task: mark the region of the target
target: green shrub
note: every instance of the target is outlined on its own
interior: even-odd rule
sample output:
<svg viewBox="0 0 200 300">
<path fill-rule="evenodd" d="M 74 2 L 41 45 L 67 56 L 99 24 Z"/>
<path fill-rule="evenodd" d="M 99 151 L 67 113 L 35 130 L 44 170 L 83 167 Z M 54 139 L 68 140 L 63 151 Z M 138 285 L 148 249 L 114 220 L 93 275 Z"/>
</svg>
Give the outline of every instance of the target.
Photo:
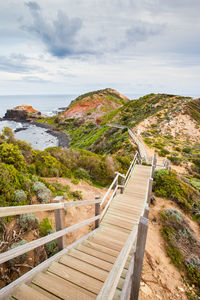
<svg viewBox="0 0 200 300">
<path fill-rule="evenodd" d="M 27 253 L 24 253 L 24 254 L 10 260 L 7 262 L 11 265 L 20 264 L 26 263 L 25 262 L 27 258 Z M 10 249 L 14 249 L 20 246 L 27 244 L 27 241 L 26 240 L 22 240 L 19 242 L 13 243 L 10 248 Z"/>
<path fill-rule="evenodd" d="M 36 192 L 37 198 L 39 201 L 39 202 L 44 204 L 46 203 L 50 203 L 51 199 L 51 191 L 46 187 L 44 183 L 40 182 L 35 182 L 33 185 L 33 190 Z"/>
<path fill-rule="evenodd" d="M 181 251 L 177 248 L 172 246 L 167 246 L 166 249 L 166 251 L 172 262 L 179 270 L 183 270 L 183 264 L 182 266 L 183 259 L 183 255 Z"/>
<path fill-rule="evenodd" d="M 41 235 L 44 236 L 48 235 L 52 230 L 53 228 L 51 220 L 48 218 L 46 218 L 42 220 L 39 225 Z"/>
<path fill-rule="evenodd" d="M 15 197 L 15 201 L 18 202 L 25 202 L 27 200 L 27 196 L 25 192 L 22 190 L 16 190 L 14 193 Z"/>
<path fill-rule="evenodd" d="M 41 151 L 35 156 L 34 161 L 35 168 L 37 175 L 44 177 L 49 177 L 62 176 L 62 168 L 60 163 L 57 159 L 52 156 L 46 151 Z"/>
<path fill-rule="evenodd" d="M 187 212 L 191 212 L 192 210 L 192 205 L 195 204 L 198 198 L 198 194 L 194 192 L 194 191 L 190 186 L 179 179 L 176 172 L 174 171 L 170 171 L 165 169 L 161 169 L 161 170 L 156 171 L 154 177 L 153 190 L 157 196 L 165 197 L 174 201 L 182 208 Z"/>
<path fill-rule="evenodd" d="M 17 221 L 18 224 L 20 228 L 21 228 L 26 231 L 28 231 L 38 228 L 39 223 L 39 219 L 36 217 L 35 217 L 33 213 L 29 213 L 31 214 L 26 214 L 20 215 L 19 219 Z"/>
<path fill-rule="evenodd" d="M 46 244 L 45 245 L 45 250 L 47 254 L 47 256 L 48 258 L 56 254 L 56 252 L 57 254 L 59 250 L 58 248 L 57 241 L 53 240 L 54 241 L 49 242 Z"/>
<path fill-rule="evenodd" d="M 83 196 L 82 197 L 82 192 L 80 191 L 74 191 L 70 193 L 72 194 L 71 195 L 74 199 L 78 200 L 82 200 Z"/>
<path fill-rule="evenodd" d="M 26 170 L 26 167 L 23 155 L 21 153 L 19 150 L 18 146 L 16 145 L 4 143 L 0 145 L 0 158 L 2 162 L 7 164 L 12 165 L 18 170 L 20 171 L 22 170 Z"/>
<path fill-rule="evenodd" d="M 168 156 L 167 158 L 175 165 L 181 165 L 182 159 L 180 157 L 174 156 Z"/>
<path fill-rule="evenodd" d="M 82 168 L 78 168 L 78 169 L 74 171 L 74 174 L 75 178 L 84 179 L 90 179 L 90 176 L 86 170 Z"/>
<path fill-rule="evenodd" d="M 30 196 L 31 182 L 29 176 L 20 171 L 17 170 L 13 165 L 9 165 L 4 163 L 0 163 L 0 206 L 6 206 L 21 205 L 28 204 L 28 200 L 19 201 L 19 197 L 16 202 L 15 195 L 15 191 L 20 190 L 27 192 L 28 196 Z"/>
</svg>

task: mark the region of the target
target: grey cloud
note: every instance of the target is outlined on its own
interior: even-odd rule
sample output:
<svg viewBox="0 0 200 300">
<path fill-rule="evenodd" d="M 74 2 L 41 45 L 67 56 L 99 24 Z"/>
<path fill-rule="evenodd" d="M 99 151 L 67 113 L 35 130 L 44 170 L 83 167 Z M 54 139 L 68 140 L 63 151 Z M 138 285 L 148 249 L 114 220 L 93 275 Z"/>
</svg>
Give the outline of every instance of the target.
<svg viewBox="0 0 200 300">
<path fill-rule="evenodd" d="M 80 18 L 69 18 L 65 13 L 60 10 L 57 13 L 56 19 L 52 21 L 53 20 L 47 20 L 43 17 L 42 12 L 38 7 L 36 2 L 29 2 L 25 4 L 28 6 L 33 19 L 32 25 L 28 26 L 23 26 L 23 28 L 30 33 L 35 33 L 40 40 L 44 43 L 50 53 L 54 56 L 62 58 L 71 55 L 78 54 L 85 51 L 82 48 L 78 49 L 77 36 L 82 27 L 82 22 Z"/>
<path fill-rule="evenodd" d="M 26 6 L 32 10 L 40 10 L 40 5 L 39 7 L 38 3 L 32 1 L 28 1 L 30 2 L 25 3 Z"/>
<path fill-rule="evenodd" d="M 164 27 L 164 25 L 148 23 L 147 22 L 137 21 L 134 25 L 127 30 L 126 34 L 129 42 L 136 43 L 141 41 L 145 41 L 151 36 L 153 36 L 159 34 L 163 31 Z"/>
<path fill-rule="evenodd" d="M 29 62 L 29 58 L 23 55 L 19 54 L 13 54 L 9 56 L 0 56 L 0 70 L 5 72 L 12 73 L 27 74 L 31 73 L 35 71 L 44 72 L 44 69 L 41 67 L 37 67 L 33 65 Z"/>
<path fill-rule="evenodd" d="M 3 71 L 13 73 L 28 73 L 32 70 L 32 66 L 31 68 L 25 61 L 28 59 L 26 57 L 22 55 L 17 55 L 15 54 L 8 57 L 2 56 L 0 56 L 0 70 Z"/>
</svg>

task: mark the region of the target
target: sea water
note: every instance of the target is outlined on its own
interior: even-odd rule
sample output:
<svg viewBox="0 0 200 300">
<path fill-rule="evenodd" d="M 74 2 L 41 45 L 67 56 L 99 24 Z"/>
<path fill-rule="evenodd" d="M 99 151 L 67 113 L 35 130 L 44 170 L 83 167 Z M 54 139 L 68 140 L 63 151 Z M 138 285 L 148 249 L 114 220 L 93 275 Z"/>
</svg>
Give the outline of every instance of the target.
<svg viewBox="0 0 200 300">
<path fill-rule="evenodd" d="M 0 117 L 3 117 L 8 109 L 10 109 L 22 104 L 25 104 L 33 106 L 33 108 L 39 111 L 43 114 L 50 116 L 56 114 L 59 110 L 59 108 L 63 108 L 68 106 L 72 100 L 74 100 L 78 95 L 40 95 L 36 96 L 28 95 L 24 95 L 22 96 L 0 96 Z M 23 123 L 4 120 L 6 121 L 0 121 L 0 133 L 4 127 L 9 127 L 13 129 L 14 132 L 17 129 L 23 129 L 15 133 L 15 136 L 17 139 L 24 140 L 31 144 L 34 149 L 43 150 L 48 147 L 58 146 L 58 139 L 47 132 L 48 129 L 43 128 L 27 123 Z"/>
</svg>

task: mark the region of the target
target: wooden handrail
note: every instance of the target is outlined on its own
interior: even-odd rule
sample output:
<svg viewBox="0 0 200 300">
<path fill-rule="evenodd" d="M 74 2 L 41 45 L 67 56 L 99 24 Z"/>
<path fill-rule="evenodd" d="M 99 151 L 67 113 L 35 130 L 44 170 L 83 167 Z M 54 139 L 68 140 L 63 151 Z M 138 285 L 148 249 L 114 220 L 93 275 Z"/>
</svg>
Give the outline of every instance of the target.
<svg viewBox="0 0 200 300">
<path fill-rule="evenodd" d="M 119 176 L 119 173 L 116 173 L 116 175 L 108 190 L 107 191 L 102 200 L 100 206 L 102 206 L 106 199 L 109 193 L 114 185 L 117 181 Z"/>
<path fill-rule="evenodd" d="M 47 243 L 65 235 L 83 226 L 91 223 L 99 219 L 100 219 L 100 215 L 99 215 L 92 218 L 86 220 L 80 223 L 73 225 L 69 227 L 43 237 L 13 249 L 12 249 L 0 254 L 0 264 L 1 264 L 9 260 L 19 256 L 32 250 Z"/>
<path fill-rule="evenodd" d="M 16 215 L 20 215 L 22 214 L 39 212 L 44 211 L 50 211 L 58 209 L 74 207 L 78 207 L 84 205 L 90 205 L 102 202 L 99 200 L 83 200 L 81 201 L 76 201 L 64 202 L 56 203 L 42 204 L 30 205 L 18 206 L 0 207 L 0 218 L 3 217 Z"/>
<path fill-rule="evenodd" d="M 114 190 L 111 196 L 104 209 L 101 214 L 100 220 L 102 220 L 102 219 L 106 212 L 115 194 L 119 186 L 117 185 Z"/>
<path fill-rule="evenodd" d="M 101 290 L 96 299 L 99 300 L 108 300 L 113 299 L 116 289 L 117 286 L 123 270 L 128 257 L 137 235 L 137 230 L 138 226 L 136 225 L 131 232 L 125 244 L 115 262 Z"/>
</svg>

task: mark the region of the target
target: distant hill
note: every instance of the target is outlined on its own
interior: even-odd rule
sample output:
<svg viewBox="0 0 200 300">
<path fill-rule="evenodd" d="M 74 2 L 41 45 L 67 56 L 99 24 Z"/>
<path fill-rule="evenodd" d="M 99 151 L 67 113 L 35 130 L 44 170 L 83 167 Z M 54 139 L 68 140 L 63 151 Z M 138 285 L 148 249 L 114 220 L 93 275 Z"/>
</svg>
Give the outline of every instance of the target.
<svg viewBox="0 0 200 300">
<path fill-rule="evenodd" d="M 129 99 L 117 91 L 113 89 L 107 88 L 108 89 L 99 90 L 84 94 L 78 97 L 73 101 L 71 103 L 66 111 L 59 116 L 65 119 L 76 118 L 87 118 L 87 120 L 95 120 L 99 118 L 100 118 L 107 113 L 120 107 L 126 103 L 129 102 Z"/>
</svg>

